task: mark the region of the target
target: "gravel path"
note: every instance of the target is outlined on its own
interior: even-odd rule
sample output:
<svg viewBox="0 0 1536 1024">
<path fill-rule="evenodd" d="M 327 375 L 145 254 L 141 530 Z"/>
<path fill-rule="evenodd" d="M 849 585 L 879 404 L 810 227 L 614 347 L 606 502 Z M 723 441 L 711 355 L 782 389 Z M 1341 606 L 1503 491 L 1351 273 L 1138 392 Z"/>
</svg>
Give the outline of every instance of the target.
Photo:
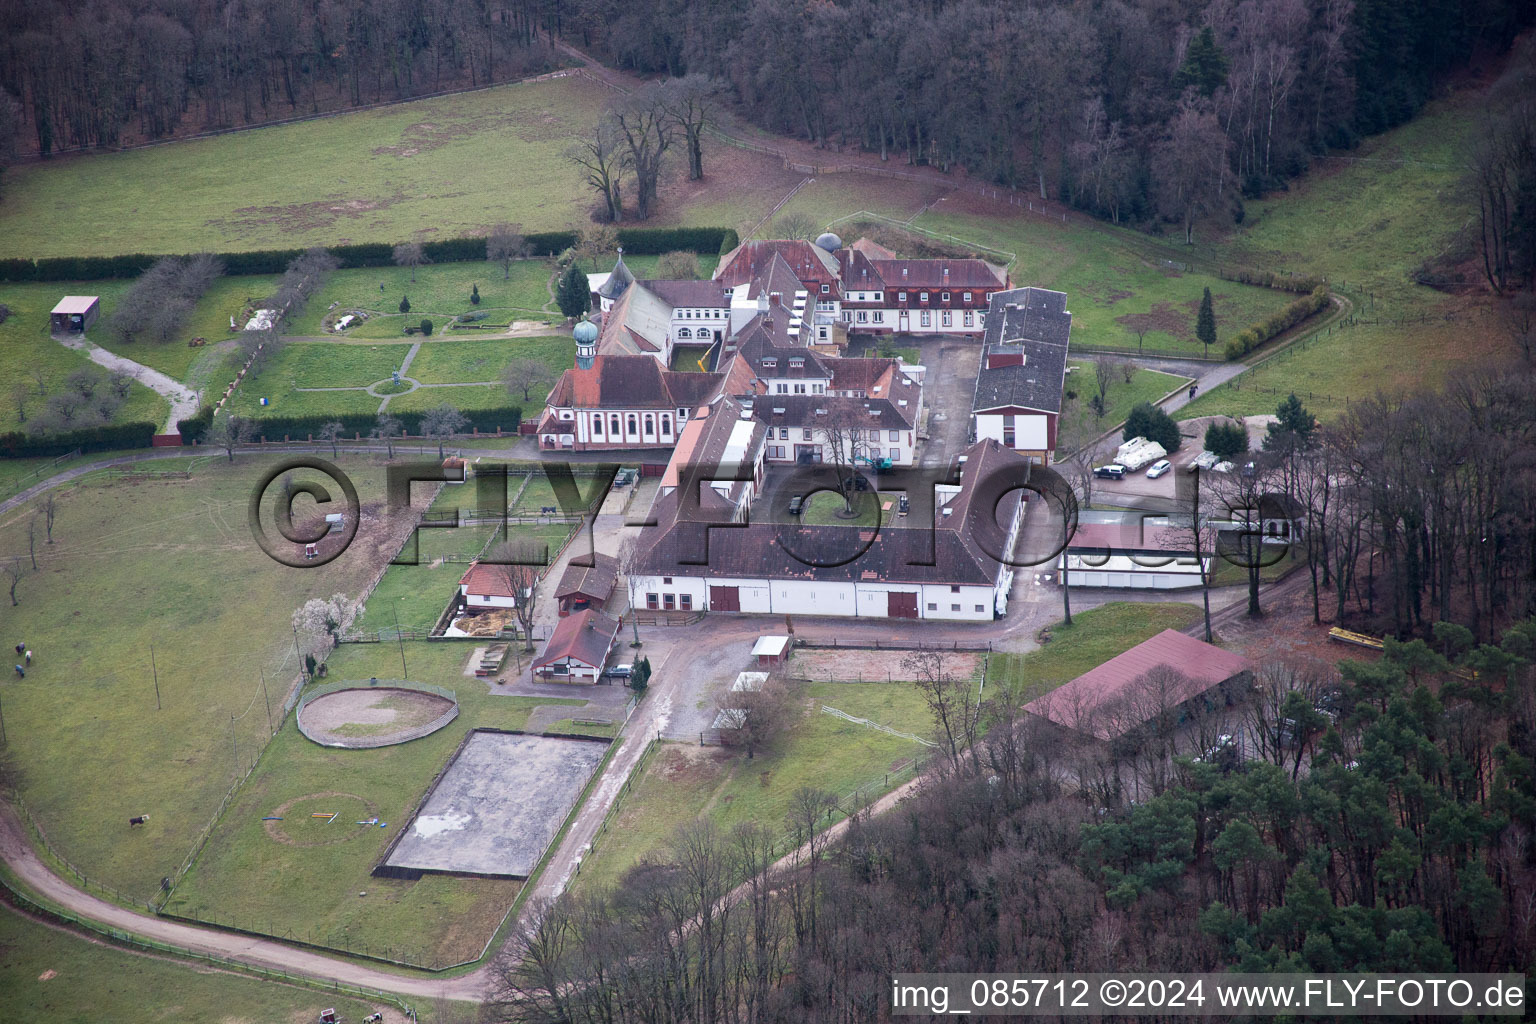
<svg viewBox="0 0 1536 1024">
<path fill-rule="evenodd" d="M 65 347 L 85 352 L 92 361 L 112 371 L 124 373 L 160 394 L 170 402 L 172 408 L 161 433 L 176 432 L 178 420 L 192 416 L 197 412 L 200 402 L 199 393 L 161 372 L 106 350 L 82 338 L 65 339 L 56 337 Z"/>
</svg>

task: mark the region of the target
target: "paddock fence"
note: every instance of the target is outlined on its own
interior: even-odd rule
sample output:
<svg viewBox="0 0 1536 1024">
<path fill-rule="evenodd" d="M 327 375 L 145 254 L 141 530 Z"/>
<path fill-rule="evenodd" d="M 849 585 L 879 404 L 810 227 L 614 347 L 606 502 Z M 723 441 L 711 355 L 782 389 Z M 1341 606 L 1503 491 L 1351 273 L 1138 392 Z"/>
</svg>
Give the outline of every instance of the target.
<svg viewBox="0 0 1536 1024">
<path fill-rule="evenodd" d="M 347 680 L 324 684 L 314 687 L 302 695 L 295 708 L 295 725 L 305 737 L 322 746 L 349 749 L 365 749 L 402 744 L 432 734 L 452 722 L 460 714 L 456 692 L 436 685 L 403 680 L 371 678 L 367 680 Z M 354 739 L 338 740 L 322 740 L 311 734 L 301 714 L 307 705 L 318 698 L 347 690 L 366 690 L 374 688 L 407 690 L 426 693 L 445 698 L 451 702 L 451 708 L 433 720 L 399 734 L 392 734 L 386 738 L 361 736 Z"/>
<path fill-rule="evenodd" d="M 261 967 L 238 960 L 197 951 L 188 947 L 147 939 L 130 931 L 111 927 L 69 911 L 51 902 L 38 899 L 20 890 L 10 880 L 0 875 L 0 898 L 20 912 L 108 942 L 115 946 L 142 953 L 173 956 L 206 964 L 217 968 L 268 981 L 272 981 L 389 1004 L 398 1009 L 412 1021 L 418 1020 L 414 1008 L 394 994 L 341 982 L 337 979 L 327 979 Z"/>
</svg>

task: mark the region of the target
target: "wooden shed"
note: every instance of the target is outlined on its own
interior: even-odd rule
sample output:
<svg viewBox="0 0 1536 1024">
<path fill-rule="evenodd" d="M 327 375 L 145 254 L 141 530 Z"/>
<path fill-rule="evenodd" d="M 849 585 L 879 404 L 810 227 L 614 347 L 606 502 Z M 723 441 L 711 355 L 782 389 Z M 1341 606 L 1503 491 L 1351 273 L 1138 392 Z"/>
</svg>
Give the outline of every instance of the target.
<svg viewBox="0 0 1536 1024">
<path fill-rule="evenodd" d="M 100 313 L 100 302 L 98 296 L 76 296 L 71 295 L 62 298 L 51 312 L 51 332 L 55 334 L 83 333 L 93 325 Z"/>
</svg>

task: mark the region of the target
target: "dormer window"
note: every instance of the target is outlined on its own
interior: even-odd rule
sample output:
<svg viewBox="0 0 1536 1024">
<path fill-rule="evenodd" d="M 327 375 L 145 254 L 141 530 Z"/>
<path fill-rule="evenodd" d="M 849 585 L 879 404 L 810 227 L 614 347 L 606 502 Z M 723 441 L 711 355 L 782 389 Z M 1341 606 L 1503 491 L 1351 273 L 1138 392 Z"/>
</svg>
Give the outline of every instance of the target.
<svg viewBox="0 0 1536 1024">
<path fill-rule="evenodd" d="M 968 291 L 963 294 L 963 298 L 964 302 L 969 303 L 973 302 L 973 293 Z"/>
<path fill-rule="evenodd" d="M 925 291 L 920 293 L 920 301 L 926 304 L 929 300 L 929 293 Z"/>
<path fill-rule="evenodd" d="M 951 294 L 946 291 L 941 294 L 941 301 L 945 302 L 949 302 L 951 298 Z"/>
<path fill-rule="evenodd" d="M 796 369 L 803 368 L 805 364 L 804 358 L 800 357 L 791 357 L 789 360 L 789 365 L 791 369 Z"/>
<path fill-rule="evenodd" d="M 899 292 L 899 301 L 903 303 L 907 302 L 908 298 L 908 293 L 904 291 Z"/>
<path fill-rule="evenodd" d="M 830 285 L 824 283 L 820 285 L 820 293 L 825 295 L 830 293 Z"/>
<path fill-rule="evenodd" d="M 762 360 L 762 366 L 766 369 L 771 369 L 776 368 L 777 362 L 776 357 L 767 357 Z"/>
</svg>

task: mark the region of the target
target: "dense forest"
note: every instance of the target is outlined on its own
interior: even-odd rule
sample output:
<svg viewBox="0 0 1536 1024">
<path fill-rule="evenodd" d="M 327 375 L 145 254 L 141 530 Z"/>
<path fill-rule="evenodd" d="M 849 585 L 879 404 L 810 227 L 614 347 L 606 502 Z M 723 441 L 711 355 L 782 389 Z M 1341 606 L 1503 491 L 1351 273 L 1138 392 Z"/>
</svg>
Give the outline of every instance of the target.
<svg viewBox="0 0 1536 1024">
<path fill-rule="evenodd" d="M 13 125 L 21 151 L 48 153 L 250 124 L 326 110 L 520 78 L 551 65 L 548 34 L 558 29 L 559 4 L 534 0 L 502 3 L 489 0 L 219 0 L 98 0 L 31 0 L 0 5 L 0 137 Z"/>
<path fill-rule="evenodd" d="M 986 708 L 995 724 L 983 741 L 930 776 L 925 790 L 890 814 L 856 821 L 836 844 L 821 835 L 830 798 L 807 789 L 798 794 L 787 832 L 755 823 L 723 835 L 701 821 L 678 834 L 668 860 L 635 868 L 614 888 L 557 903 L 500 966 L 506 1018 L 538 1024 L 616 1022 L 850 1022 L 882 1019 L 892 972 L 1246 971 L 1527 971 L 1536 956 L 1536 620 L 1525 620 L 1483 646 L 1463 627 L 1442 623 L 1429 641 L 1390 642 L 1379 660 L 1331 665 L 1299 658 L 1261 665 L 1248 727 L 1271 738 L 1257 758 L 1201 757 L 1170 714 L 1154 719 L 1139 749 L 1078 748 L 1019 711 L 1020 693 L 997 698 Z M 816 845 L 802 867 L 765 879 L 774 840 Z"/>
<path fill-rule="evenodd" d="M 843 0 L 813 5 L 797 0 L 634 0 L 567 0 L 562 18 L 565 32 L 620 66 L 672 76 L 702 74 L 724 82 L 745 113 L 767 128 L 829 145 L 861 147 L 900 160 L 924 162 L 1034 189 L 1113 219 L 1141 220 L 1159 211 L 1177 221 L 1274 187 L 1304 170 L 1311 155 L 1402 123 L 1420 109 L 1443 77 L 1482 55 L 1503 52 L 1533 9 L 1514 0 L 1096 0 L 1068 3 L 979 0 Z"/>
</svg>

